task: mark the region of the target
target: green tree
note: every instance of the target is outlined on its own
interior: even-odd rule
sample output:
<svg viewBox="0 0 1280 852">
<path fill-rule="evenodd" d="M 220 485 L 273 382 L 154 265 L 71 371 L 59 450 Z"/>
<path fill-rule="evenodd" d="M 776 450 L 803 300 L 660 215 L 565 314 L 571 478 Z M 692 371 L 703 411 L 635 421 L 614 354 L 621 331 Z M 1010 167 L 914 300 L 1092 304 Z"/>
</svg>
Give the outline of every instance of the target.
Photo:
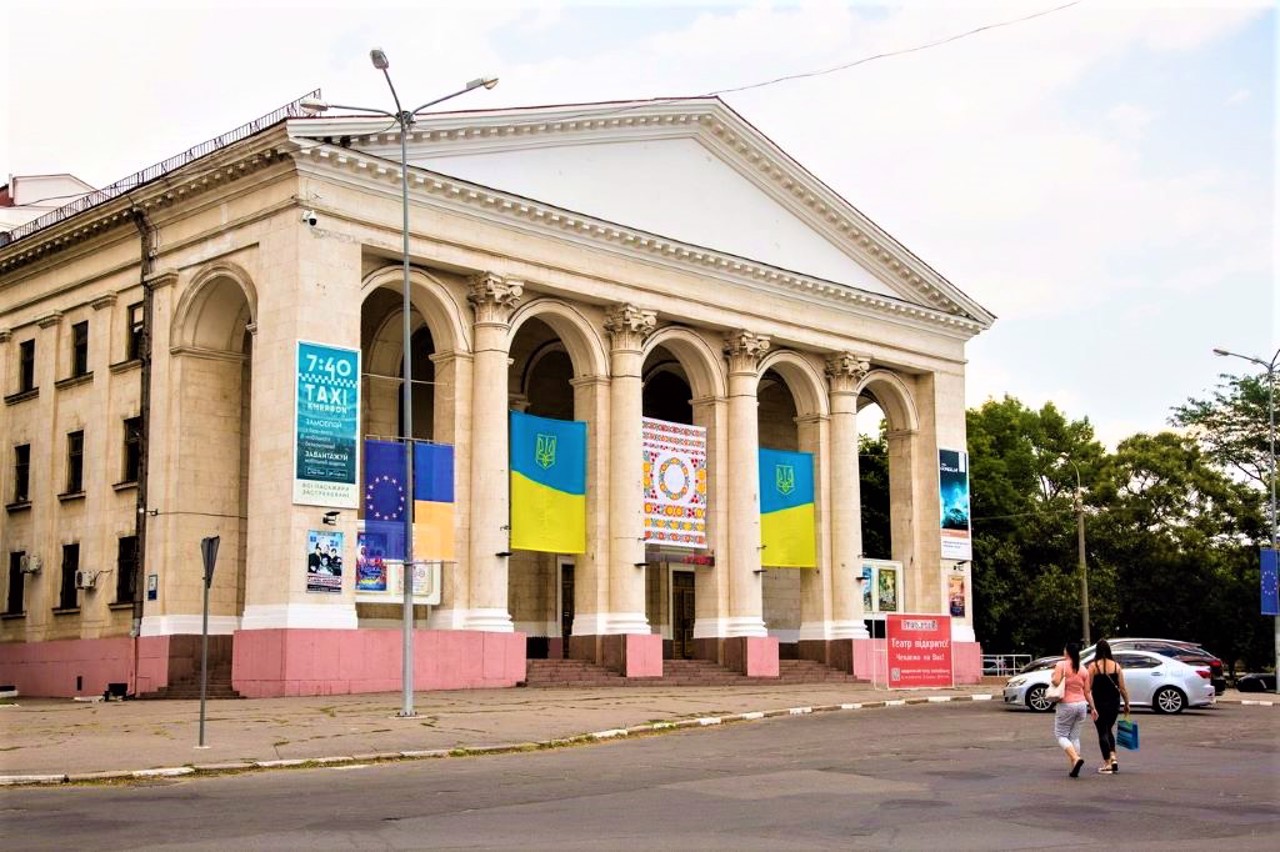
<svg viewBox="0 0 1280 852">
<path fill-rule="evenodd" d="M 1238 473 L 1267 489 L 1270 485 L 1271 465 L 1269 442 L 1269 427 L 1270 413 L 1266 373 L 1251 376 L 1219 375 L 1220 382 L 1210 399 L 1189 398 L 1186 403 L 1174 407 L 1170 423 L 1175 426 L 1191 430 L 1210 459 L 1225 470 Z"/>
<path fill-rule="evenodd" d="M 859 439 L 859 462 L 861 521 L 863 554 L 869 558 L 892 559 L 891 547 L 889 476 L 887 442 L 883 434 L 875 439 L 863 434 Z"/>
</svg>

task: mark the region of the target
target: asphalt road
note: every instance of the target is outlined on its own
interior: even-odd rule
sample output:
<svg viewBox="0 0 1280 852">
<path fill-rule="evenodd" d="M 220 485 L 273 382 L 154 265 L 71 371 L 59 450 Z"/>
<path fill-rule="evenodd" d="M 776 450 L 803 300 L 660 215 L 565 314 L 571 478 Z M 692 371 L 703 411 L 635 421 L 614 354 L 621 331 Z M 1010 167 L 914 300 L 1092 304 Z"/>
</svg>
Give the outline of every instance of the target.
<svg viewBox="0 0 1280 852">
<path fill-rule="evenodd" d="M 1178 848 L 1280 849 L 1280 746 L 1274 709 L 1225 705 L 1172 718 L 1140 713 L 1142 750 L 1122 753 L 1120 775 L 1096 776 L 1097 750 L 1091 728 L 1084 740 L 1089 763 L 1079 780 L 1067 778 L 1065 760 L 1052 740 L 1050 716 L 968 702 L 760 720 L 551 751 L 352 767 L 287 770 L 225 777 L 163 779 L 118 786 L 70 786 L 0 791 L 0 835 L 5 849 L 387 849 L 654 850 Z"/>
</svg>

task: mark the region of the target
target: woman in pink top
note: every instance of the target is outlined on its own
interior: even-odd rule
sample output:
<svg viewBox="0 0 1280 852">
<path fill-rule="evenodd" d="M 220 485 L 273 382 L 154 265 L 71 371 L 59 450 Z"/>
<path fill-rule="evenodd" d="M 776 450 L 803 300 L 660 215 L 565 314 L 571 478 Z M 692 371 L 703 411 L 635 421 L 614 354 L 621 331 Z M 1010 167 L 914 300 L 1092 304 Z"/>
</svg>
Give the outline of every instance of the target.
<svg viewBox="0 0 1280 852">
<path fill-rule="evenodd" d="M 1077 777 L 1085 762 L 1080 753 L 1080 732 L 1086 718 L 1093 713 L 1091 698 L 1089 670 L 1081 666 L 1079 642 L 1068 642 L 1064 650 L 1064 659 L 1055 666 L 1052 678 L 1053 684 L 1065 683 L 1064 697 L 1055 707 L 1054 734 L 1070 765 L 1070 777 Z"/>
</svg>

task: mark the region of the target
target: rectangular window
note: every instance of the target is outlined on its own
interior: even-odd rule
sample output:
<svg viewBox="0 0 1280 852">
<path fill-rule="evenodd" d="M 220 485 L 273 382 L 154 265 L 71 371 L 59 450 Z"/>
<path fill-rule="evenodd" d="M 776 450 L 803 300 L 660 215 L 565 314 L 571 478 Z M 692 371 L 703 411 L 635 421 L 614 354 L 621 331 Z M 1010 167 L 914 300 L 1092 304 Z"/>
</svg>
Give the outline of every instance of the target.
<svg viewBox="0 0 1280 852">
<path fill-rule="evenodd" d="M 62 571 L 58 606 L 62 609 L 71 609 L 77 607 L 77 591 L 75 583 L 76 574 L 79 569 L 79 543 L 62 545 Z"/>
<path fill-rule="evenodd" d="M 134 600 L 139 567 L 138 539 L 135 535 L 118 538 L 116 602 L 122 603 Z"/>
<path fill-rule="evenodd" d="M 139 480 L 141 465 L 141 417 L 133 417 L 124 420 L 123 473 L 122 482 L 135 482 Z"/>
<path fill-rule="evenodd" d="M 18 393 L 26 392 L 35 389 L 35 339 L 21 341 L 19 348 L 19 380 Z"/>
<path fill-rule="evenodd" d="M 126 341 L 126 360 L 136 360 L 142 357 L 143 336 L 145 329 L 145 316 L 142 303 L 129 304 L 128 311 L 128 323 Z"/>
<path fill-rule="evenodd" d="M 65 493 L 74 494 L 83 492 L 84 431 L 69 432 L 67 438 L 67 476 Z"/>
<path fill-rule="evenodd" d="M 83 376 L 88 372 L 89 338 L 89 324 L 87 320 L 72 325 L 72 369 L 71 373 L 72 377 Z"/>
<path fill-rule="evenodd" d="M 14 491 L 12 497 L 14 503 L 23 503 L 30 500 L 30 444 L 23 444 L 14 446 Z"/>
<path fill-rule="evenodd" d="M 24 582 L 25 576 L 21 570 L 26 552 L 19 551 L 9 553 L 9 571 L 5 614 L 16 614 L 24 612 Z"/>
</svg>

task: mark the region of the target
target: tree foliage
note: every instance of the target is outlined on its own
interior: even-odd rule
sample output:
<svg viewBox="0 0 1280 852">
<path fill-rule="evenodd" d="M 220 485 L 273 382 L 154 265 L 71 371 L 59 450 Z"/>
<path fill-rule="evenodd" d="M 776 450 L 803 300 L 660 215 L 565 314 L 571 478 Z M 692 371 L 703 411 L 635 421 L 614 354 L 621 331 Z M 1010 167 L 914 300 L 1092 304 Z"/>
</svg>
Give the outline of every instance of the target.
<svg viewBox="0 0 1280 852">
<path fill-rule="evenodd" d="M 1219 384 L 1210 399 L 1189 398 L 1186 403 L 1174 407 L 1169 422 L 1175 426 L 1190 430 L 1197 438 L 1212 461 L 1223 469 L 1236 472 L 1269 489 L 1271 470 L 1269 439 L 1270 403 L 1267 376 L 1263 374 L 1250 376 L 1221 375 Z"/>
<path fill-rule="evenodd" d="M 1270 625 L 1257 611 L 1258 561 L 1255 544 L 1263 529 L 1260 492 L 1226 470 L 1218 455 L 1190 438 L 1171 433 L 1133 435 L 1109 452 L 1097 441 L 1089 420 L 1070 420 L 1051 403 L 1036 411 L 1007 396 L 968 411 L 974 550 L 975 630 L 986 648 L 993 652 L 1053 653 L 1081 633 L 1081 596 L 1077 532 L 1078 514 L 1084 514 L 1091 637 L 1146 635 L 1199 641 L 1228 661 L 1258 666 L 1269 659 Z"/>
</svg>

